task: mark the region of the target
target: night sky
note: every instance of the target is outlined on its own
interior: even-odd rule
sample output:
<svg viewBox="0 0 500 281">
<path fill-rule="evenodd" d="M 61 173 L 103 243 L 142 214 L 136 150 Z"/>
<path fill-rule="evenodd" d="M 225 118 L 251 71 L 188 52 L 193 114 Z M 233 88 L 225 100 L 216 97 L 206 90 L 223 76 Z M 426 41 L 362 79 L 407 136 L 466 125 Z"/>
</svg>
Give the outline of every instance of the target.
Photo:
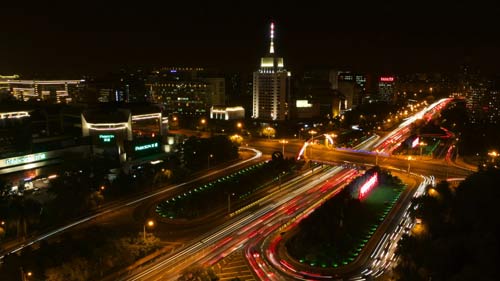
<svg viewBox="0 0 500 281">
<path fill-rule="evenodd" d="M 0 74 L 18 73 L 26 76 L 76 76 L 87 73 L 103 73 L 123 68 L 182 65 L 216 67 L 225 70 L 252 71 L 257 67 L 259 57 L 268 50 L 267 25 L 272 18 L 277 24 L 277 52 L 285 58 L 286 67 L 293 71 L 308 66 L 327 66 L 364 71 L 393 72 L 457 71 L 460 64 L 467 61 L 479 66 L 483 72 L 500 72 L 500 4 L 481 4 L 477 1 L 467 1 L 475 4 L 437 4 L 432 1 L 379 1 L 369 4 L 358 1 L 228 1 L 194 1 L 163 1 L 156 5 L 147 1 L 135 1 L 133 6 L 124 1 L 104 4 L 85 1 L 67 1 L 57 4 L 31 4 L 24 7 L 2 6 L 0 21 Z"/>
</svg>

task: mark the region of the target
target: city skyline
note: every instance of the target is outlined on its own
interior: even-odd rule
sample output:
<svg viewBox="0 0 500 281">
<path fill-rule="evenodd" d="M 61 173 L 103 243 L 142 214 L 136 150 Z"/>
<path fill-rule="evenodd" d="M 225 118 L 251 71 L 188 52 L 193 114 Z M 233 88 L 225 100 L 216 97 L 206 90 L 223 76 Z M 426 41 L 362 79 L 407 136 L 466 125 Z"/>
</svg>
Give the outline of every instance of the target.
<svg viewBox="0 0 500 281">
<path fill-rule="evenodd" d="M 262 9 L 258 2 L 245 4 L 232 4 L 219 2 L 208 5 L 200 1 L 192 1 L 188 4 L 153 5 L 146 7 L 133 7 L 106 5 L 94 6 L 90 4 L 72 10 L 64 6 L 46 7 L 29 6 L 21 10 L 6 6 L 3 21 L 5 42 L 0 47 L 2 62 L 0 72 L 4 74 L 17 73 L 27 76 L 71 75 L 76 76 L 89 73 L 105 73 L 124 67 L 140 67 L 151 68 L 166 65 L 183 65 L 217 67 L 222 69 L 251 72 L 257 65 L 256 61 L 265 50 L 265 40 L 261 37 L 268 23 L 273 20 L 281 27 L 276 36 L 276 43 L 282 55 L 288 58 L 290 70 L 295 71 L 309 65 L 325 65 L 362 71 L 407 72 L 455 71 L 461 63 L 469 62 L 475 64 L 485 72 L 496 72 L 500 59 L 497 54 L 500 47 L 500 40 L 494 22 L 494 15 L 499 8 L 494 4 L 472 6 L 465 4 L 446 5 L 421 3 L 417 6 L 409 7 L 395 3 L 377 3 L 356 5 L 347 3 L 324 3 L 306 6 L 294 6 L 281 1 L 272 2 Z"/>
</svg>

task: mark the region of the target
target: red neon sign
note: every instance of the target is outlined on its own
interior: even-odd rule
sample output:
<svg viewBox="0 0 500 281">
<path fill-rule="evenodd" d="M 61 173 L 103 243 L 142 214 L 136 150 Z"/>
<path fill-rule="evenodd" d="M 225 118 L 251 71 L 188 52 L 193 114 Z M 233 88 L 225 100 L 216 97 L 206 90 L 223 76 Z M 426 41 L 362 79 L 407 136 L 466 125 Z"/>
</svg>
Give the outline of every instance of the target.
<svg viewBox="0 0 500 281">
<path fill-rule="evenodd" d="M 388 77 L 380 77 L 380 81 L 383 82 L 394 82 L 395 78 L 394 80 L 394 77 L 390 76 Z"/>
<path fill-rule="evenodd" d="M 365 197 L 369 191 L 370 191 L 377 185 L 378 181 L 378 177 L 377 173 L 374 173 L 361 187 L 359 190 L 359 197 L 357 198 L 361 199 Z"/>
</svg>

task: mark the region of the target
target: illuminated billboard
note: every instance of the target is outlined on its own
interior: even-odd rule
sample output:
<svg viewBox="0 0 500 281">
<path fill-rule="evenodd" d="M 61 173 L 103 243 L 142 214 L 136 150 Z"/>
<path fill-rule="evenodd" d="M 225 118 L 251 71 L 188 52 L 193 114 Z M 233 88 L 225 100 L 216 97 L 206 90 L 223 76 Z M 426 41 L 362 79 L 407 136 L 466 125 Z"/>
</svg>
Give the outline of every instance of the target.
<svg viewBox="0 0 500 281">
<path fill-rule="evenodd" d="M 412 144 L 412 148 L 414 148 L 419 145 L 420 142 L 419 137 L 417 137 L 413 140 Z"/>
<path fill-rule="evenodd" d="M 377 185 L 378 181 L 378 175 L 379 174 L 375 173 L 360 187 L 359 192 L 359 194 L 358 198 L 361 199 L 362 199 Z"/>
</svg>

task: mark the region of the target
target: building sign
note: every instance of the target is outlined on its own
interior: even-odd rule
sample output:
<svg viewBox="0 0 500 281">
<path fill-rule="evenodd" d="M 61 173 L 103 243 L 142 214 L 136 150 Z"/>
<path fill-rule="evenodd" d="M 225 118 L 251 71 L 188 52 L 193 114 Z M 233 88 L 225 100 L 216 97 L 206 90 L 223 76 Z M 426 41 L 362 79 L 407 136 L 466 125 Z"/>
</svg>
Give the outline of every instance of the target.
<svg viewBox="0 0 500 281">
<path fill-rule="evenodd" d="M 113 139 L 114 141 L 115 135 L 109 134 L 100 134 L 99 137 L 100 140 L 105 143 L 110 143 Z"/>
<path fill-rule="evenodd" d="M 308 108 L 312 107 L 312 104 L 309 103 L 308 100 L 296 100 L 296 107 L 299 108 Z"/>
<path fill-rule="evenodd" d="M 390 76 L 391 77 L 380 77 L 380 81 L 383 82 L 394 82 L 395 78 L 394 80 L 394 77 Z"/>
<path fill-rule="evenodd" d="M 11 166 L 25 164 L 34 162 L 44 160 L 47 158 L 46 153 L 36 153 L 38 154 L 33 154 L 22 156 L 17 157 L 9 158 L 4 161 L 7 166 Z"/>
<path fill-rule="evenodd" d="M 134 151 L 141 151 L 154 149 L 159 147 L 159 143 L 158 142 L 154 142 L 154 143 L 145 144 L 141 145 L 138 145 L 134 147 Z"/>
</svg>

